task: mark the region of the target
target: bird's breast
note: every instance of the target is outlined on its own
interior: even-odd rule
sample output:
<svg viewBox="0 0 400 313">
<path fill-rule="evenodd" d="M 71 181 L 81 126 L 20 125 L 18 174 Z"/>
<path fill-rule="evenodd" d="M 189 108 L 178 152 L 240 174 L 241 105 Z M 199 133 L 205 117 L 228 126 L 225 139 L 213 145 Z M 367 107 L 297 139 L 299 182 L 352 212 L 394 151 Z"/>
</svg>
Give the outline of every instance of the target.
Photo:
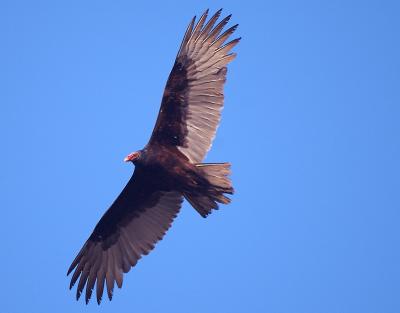
<svg viewBox="0 0 400 313">
<path fill-rule="evenodd" d="M 178 154 L 166 149 L 160 148 L 156 152 L 150 151 L 147 152 L 140 165 L 147 178 L 156 184 L 160 189 L 171 190 L 178 190 L 182 189 L 182 184 L 185 184 L 185 178 L 187 175 L 188 167 L 194 167 Z"/>
</svg>

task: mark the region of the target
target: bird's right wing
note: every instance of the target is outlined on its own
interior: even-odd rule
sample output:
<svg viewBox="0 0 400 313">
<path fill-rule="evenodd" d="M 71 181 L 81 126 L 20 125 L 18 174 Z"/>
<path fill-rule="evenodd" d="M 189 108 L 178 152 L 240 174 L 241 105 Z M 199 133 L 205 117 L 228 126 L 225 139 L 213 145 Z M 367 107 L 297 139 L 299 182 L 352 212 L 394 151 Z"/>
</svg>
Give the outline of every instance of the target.
<svg viewBox="0 0 400 313">
<path fill-rule="evenodd" d="M 151 189 L 139 179 L 134 179 L 134 175 L 116 200 L 99 221 L 93 232 L 72 263 L 68 271 L 69 275 L 75 268 L 70 285 L 70 289 L 79 280 L 76 296 L 78 300 L 86 284 L 85 300 L 87 304 L 91 296 L 95 283 L 97 291 L 97 303 L 101 302 L 105 282 L 107 287 L 108 296 L 111 301 L 115 281 L 118 287 L 122 287 L 123 274 L 129 271 L 143 255 L 147 254 L 154 248 L 154 244 L 161 239 L 170 226 L 180 209 L 183 200 L 181 194 L 177 192 L 163 192 Z"/>
<path fill-rule="evenodd" d="M 173 67 L 166 85 L 159 113 L 149 144 L 156 143 L 177 147 L 192 163 L 200 163 L 210 148 L 220 121 L 224 98 L 223 91 L 227 70 L 227 64 L 235 58 L 236 54 L 230 51 L 239 41 L 240 37 L 226 43 L 228 39 L 238 26 L 236 24 L 222 33 L 223 29 L 230 19 L 230 15 L 221 20 L 215 27 L 222 10 L 217 11 L 206 23 L 208 9 L 199 19 L 196 25 L 194 17 L 187 29 Z"/>
</svg>

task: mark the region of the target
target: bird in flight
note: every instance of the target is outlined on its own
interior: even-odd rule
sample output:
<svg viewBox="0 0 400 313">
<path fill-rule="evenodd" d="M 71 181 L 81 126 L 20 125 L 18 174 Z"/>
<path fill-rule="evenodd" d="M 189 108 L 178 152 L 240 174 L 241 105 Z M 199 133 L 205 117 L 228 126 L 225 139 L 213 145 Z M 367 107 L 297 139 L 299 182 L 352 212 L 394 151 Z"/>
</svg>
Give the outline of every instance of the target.
<svg viewBox="0 0 400 313">
<path fill-rule="evenodd" d="M 230 51 L 241 39 L 227 40 L 237 28 L 237 24 L 223 31 L 231 16 L 226 16 L 217 24 L 222 10 L 218 10 L 207 22 L 208 10 L 201 15 L 197 22 L 195 16 L 191 21 L 185 33 L 165 88 L 157 120 L 149 142 L 143 149 L 129 154 L 124 161 L 134 163 L 135 167 L 133 175 L 121 193 L 102 217 L 70 266 L 67 275 L 73 272 L 70 284 L 70 290 L 78 280 L 76 295 L 77 301 L 86 285 L 85 299 L 88 304 L 96 283 L 97 301 L 100 305 L 105 285 L 111 301 L 115 283 L 120 289 L 123 281 L 123 273 L 127 273 L 143 255 L 148 254 L 163 237 L 177 215 L 184 197 L 202 217 L 206 217 L 214 209 L 218 209 L 218 204 L 227 204 L 231 201 L 226 195 L 234 192 L 229 176 L 230 170 L 230 163 L 201 163 L 210 148 L 220 121 L 224 98 L 223 89 L 226 80 L 227 66 L 237 55 Z"/>
</svg>

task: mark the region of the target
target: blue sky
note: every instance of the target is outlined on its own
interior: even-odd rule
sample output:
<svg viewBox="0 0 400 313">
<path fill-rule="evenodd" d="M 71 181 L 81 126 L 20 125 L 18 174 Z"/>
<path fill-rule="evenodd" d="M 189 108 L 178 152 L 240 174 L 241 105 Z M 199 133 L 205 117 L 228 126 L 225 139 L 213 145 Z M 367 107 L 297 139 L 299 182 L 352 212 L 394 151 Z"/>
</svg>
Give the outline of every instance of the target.
<svg viewBox="0 0 400 313">
<path fill-rule="evenodd" d="M 184 1 L 145 2 L 121 1 L 0 1 L 0 109 L 2 225 L 0 232 L 2 238 L 0 295 L 2 312 L 208 312 L 357 313 L 400 312 L 400 179 L 399 150 L 400 84 L 399 4 L 395 1 Z M 237 34 L 243 38 L 236 50 L 238 58 L 229 66 L 225 108 L 221 125 L 207 162 L 230 161 L 233 165 L 233 179 L 236 191 L 232 203 L 204 220 L 187 204 L 162 242 L 127 275 L 122 289 L 116 291 L 112 302 L 104 301 L 99 308 L 93 300 L 88 307 L 68 289 L 67 268 L 101 216 L 128 180 L 134 168 L 122 162 L 126 154 L 141 147 L 147 142 L 154 124 L 164 86 L 185 29 L 191 17 L 207 8 L 233 14 L 233 23 L 240 23 Z"/>
</svg>

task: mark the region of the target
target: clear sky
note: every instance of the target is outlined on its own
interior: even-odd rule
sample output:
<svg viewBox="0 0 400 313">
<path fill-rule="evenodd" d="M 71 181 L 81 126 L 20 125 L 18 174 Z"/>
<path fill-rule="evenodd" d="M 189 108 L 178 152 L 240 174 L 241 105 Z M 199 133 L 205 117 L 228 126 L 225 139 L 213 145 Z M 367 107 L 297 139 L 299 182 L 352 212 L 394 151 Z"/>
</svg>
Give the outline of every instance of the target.
<svg viewBox="0 0 400 313">
<path fill-rule="evenodd" d="M 145 1 L 4 1 L 0 1 L 0 164 L 1 222 L 0 311 L 5 313 L 48 312 L 234 313 L 239 312 L 322 313 L 400 313 L 400 40 L 400 6 L 398 1 Z M 187 203 L 162 242 L 125 277 L 123 289 L 115 291 L 113 302 L 105 300 L 99 308 L 94 300 L 88 306 L 75 300 L 75 290 L 68 291 L 67 268 L 101 216 L 128 180 L 134 168 L 122 160 L 129 152 L 139 149 L 147 142 L 154 124 L 164 86 L 185 29 L 191 17 L 202 13 L 208 7 L 213 11 L 223 6 L 225 14 L 233 13 L 232 23 L 240 23 L 237 33 L 243 39 L 236 49 L 239 57 L 229 66 L 225 108 L 221 125 L 207 162 L 230 161 L 233 165 L 233 179 L 236 190 L 232 203 L 203 220 Z"/>
</svg>

